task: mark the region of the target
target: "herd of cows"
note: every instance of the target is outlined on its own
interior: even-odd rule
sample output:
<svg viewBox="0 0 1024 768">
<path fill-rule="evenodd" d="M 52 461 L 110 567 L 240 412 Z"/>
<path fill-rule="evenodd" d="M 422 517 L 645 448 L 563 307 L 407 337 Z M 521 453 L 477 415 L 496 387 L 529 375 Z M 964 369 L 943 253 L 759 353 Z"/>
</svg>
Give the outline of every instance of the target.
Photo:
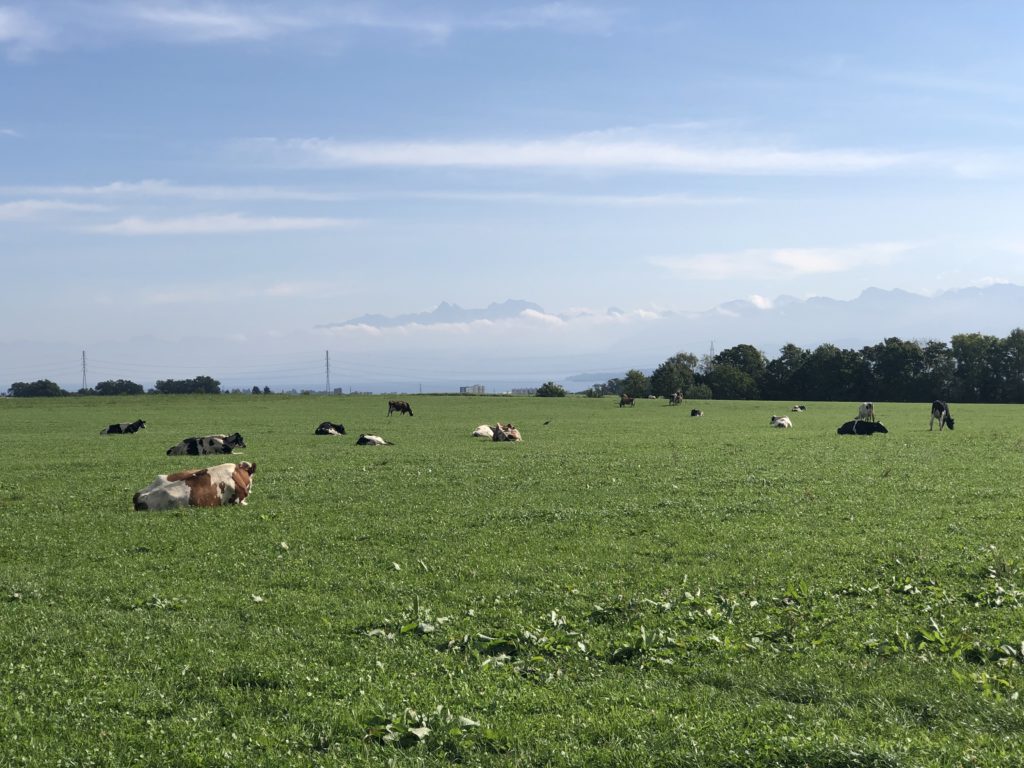
<svg viewBox="0 0 1024 768">
<path fill-rule="evenodd" d="M 133 505 L 135 510 L 163 510 L 181 507 L 210 507 L 234 504 L 246 504 L 256 467 L 255 463 L 243 461 L 238 463 L 225 463 L 214 466 L 158 475 L 148 486 L 133 495 Z M 166 455 L 206 455 L 231 454 L 237 448 L 246 448 L 242 434 L 236 432 L 230 435 L 223 434 L 187 437 L 166 451 Z M 499 442 L 520 442 L 522 438 L 519 430 L 512 423 L 504 424 L 498 422 L 495 426 L 480 425 L 472 432 L 472 436 L 483 436 Z M 133 434 L 146 427 L 144 419 L 128 423 L 112 424 L 101 430 L 101 434 Z M 324 421 L 314 429 L 314 435 L 325 436 L 347 435 L 344 424 Z M 360 446 L 393 445 L 381 436 L 362 433 L 355 442 Z M 388 417 L 395 413 L 413 415 L 412 407 L 407 401 L 389 400 Z"/>
<path fill-rule="evenodd" d="M 150 485 L 134 494 L 133 505 L 136 510 L 162 510 L 188 506 L 209 507 L 233 504 L 246 504 L 256 467 L 255 463 L 244 461 L 158 475 Z M 166 455 L 206 455 L 231 454 L 237 448 L 246 448 L 242 434 L 228 434 L 187 437 L 166 451 Z M 876 420 L 873 402 L 864 402 L 859 406 L 857 418 L 846 422 L 837 429 L 838 435 L 869 435 L 888 432 L 885 426 Z M 481 424 L 471 434 L 500 442 L 522 442 L 521 432 L 512 423 Z M 937 400 L 932 403 L 929 430 L 933 429 L 935 420 L 939 421 L 939 430 L 955 427 L 947 403 Z M 112 424 L 102 430 L 100 434 L 133 434 L 146 427 L 144 419 L 128 423 Z M 343 424 L 324 421 L 315 428 L 314 434 L 324 436 L 347 435 Z M 355 443 L 361 446 L 392 445 L 381 436 L 362 433 Z M 395 413 L 413 415 L 410 403 L 398 400 L 389 400 L 388 417 Z M 771 415 L 770 426 L 774 428 L 793 428 L 791 417 Z M 622 394 L 619 406 L 634 405 L 634 398 Z M 791 410 L 796 413 L 806 410 L 804 405 L 794 405 Z M 702 411 L 693 409 L 690 416 L 704 416 Z M 681 403 L 673 396 L 672 405 Z"/>
</svg>

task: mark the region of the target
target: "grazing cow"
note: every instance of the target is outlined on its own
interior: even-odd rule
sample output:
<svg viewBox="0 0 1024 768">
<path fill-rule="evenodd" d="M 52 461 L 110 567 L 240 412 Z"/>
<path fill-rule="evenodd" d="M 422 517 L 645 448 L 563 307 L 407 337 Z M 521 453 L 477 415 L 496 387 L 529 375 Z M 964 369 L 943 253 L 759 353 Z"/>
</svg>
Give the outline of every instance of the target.
<svg viewBox="0 0 1024 768">
<path fill-rule="evenodd" d="M 393 445 L 381 437 L 376 435 L 361 434 L 357 440 L 356 445 L 363 446 L 374 446 Z"/>
<path fill-rule="evenodd" d="M 477 437 L 494 438 L 494 431 L 492 427 L 486 424 L 479 425 L 473 432 L 471 435 Z"/>
<path fill-rule="evenodd" d="M 252 477 L 256 469 L 255 463 L 244 462 L 238 463 L 226 463 L 207 468 L 187 470 L 167 475 L 158 475 L 150 485 L 133 495 L 134 510 L 161 510 L 187 506 L 200 507 L 212 507 L 231 504 L 245 505 L 251 488 Z"/>
<path fill-rule="evenodd" d="M 936 400 L 932 402 L 931 412 L 931 416 L 929 428 L 931 432 L 935 420 L 938 419 L 940 426 L 939 431 L 941 432 L 944 426 L 948 426 L 949 430 L 954 430 L 954 420 L 949 411 L 948 404 L 941 401 Z"/>
<path fill-rule="evenodd" d="M 776 428 L 792 428 L 793 425 L 789 417 L 780 417 L 773 415 L 770 422 L 770 426 Z"/>
<path fill-rule="evenodd" d="M 691 409 L 690 416 L 693 417 L 698 417 L 703 416 L 703 411 L 699 409 Z"/>
<path fill-rule="evenodd" d="M 874 407 L 872 402 L 864 402 L 859 406 L 857 420 L 866 421 L 875 421 Z"/>
<path fill-rule="evenodd" d="M 134 433 L 141 429 L 145 428 L 145 420 L 137 420 L 131 423 L 112 424 L 102 430 L 100 434 L 129 434 Z"/>
<path fill-rule="evenodd" d="M 345 435 L 346 433 L 344 426 L 339 423 L 337 424 L 325 421 L 320 424 L 314 431 L 314 435 Z"/>
<path fill-rule="evenodd" d="M 405 401 L 395 400 L 389 400 L 388 415 L 389 417 L 393 412 L 406 413 L 411 416 L 413 416 L 413 412 L 409 403 Z"/>
<path fill-rule="evenodd" d="M 212 435 L 200 437 L 187 437 L 178 444 L 167 450 L 167 455 L 194 455 L 217 454 L 231 454 L 235 448 L 242 448 L 246 447 L 243 437 L 237 432 L 231 435 Z"/>
<path fill-rule="evenodd" d="M 518 429 L 514 425 L 510 423 L 503 425 L 499 421 L 493 429 L 492 441 L 498 441 L 521 442 L 522 438 Z"/>
<path fill-rule="evenodd" d="M 635 398 L 630 396 L 626 394 L 622 394 L 620 397 L 619 407 L 630 406 L 635 406 Z"/>
<path fill-rule="evenodd" d="M 684 398 L 682 392 L 676 392 L 671 395 L 670 401 L 670 405 L 678 405 L 682 404 Z"/>
<path fill-rule="evenodd" d="M 837 429 L 837 434 L 842 435 L 871 435 L 877 433 L 889 433 L 882 423 L 878 422 L 866 421 L 857 419 L 846 422 Z"/>
</svg>

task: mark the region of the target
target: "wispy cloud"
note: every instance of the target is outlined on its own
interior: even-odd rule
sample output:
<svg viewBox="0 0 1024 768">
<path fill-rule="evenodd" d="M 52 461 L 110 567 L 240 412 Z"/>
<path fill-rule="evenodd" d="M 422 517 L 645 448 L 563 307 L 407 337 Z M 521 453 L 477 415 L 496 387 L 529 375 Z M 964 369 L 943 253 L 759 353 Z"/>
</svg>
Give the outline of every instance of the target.
<svg viewBox="0 0 1024 768">
<path fill-rule="evenodd" d="M 22 9 L 14 7 L 0 7 L 0 48 L 5 50 L 10 58 L 23 61 L 37 51 L 51 47 L 53 42 L 51 30 L 39 19 Z"/>
<path fill-rule="evenodd" d="M 861 173 L 927 165 L 936 160 L 919 153 L 842 149 L 806 150 L 756 146 L 709 147 L 705 145 L 649 140 L 625 140 L 599 135 L 582 135 L 551 139 L 504 141 L 479 141 L 347 142 L 328 139 L 253 139 L 240 144 L 252 153 L 286 165 L 331 168 L 357 167 L 591 170 L 615 172 L 644 171 L 679 173 L 746 175 L 763 174 L 838 174 Z"/>
<path fill-rule="evenodd" d="M 106 210 L 103 206 L 54 200 L 46 200 L 30 199 L 0 203 L 0 221 L 20 220 L 34 218 L 44 214 L 56 212 L 73 212 Z"/>
<path fill-rule="evenodd" d="M 18 137 L 21 135 L 13 129 L 9 128 L 0 128 L 0 136 L 13 137 Z"/>
<path fill-rule="evenodd" d="M 256 218 L 234 213 L 228 214 L 162 219 L 150 219 L 138 217 L 127 218 L 115 223 L 91 227 L 89 231 L 97 233 L 133 236 L 164 235 L 229 234 L 315 230 L 347 226 L 353 224 L 351 220 L 327 218 L 279 217 Z"/>
<path fill-rule="evenodd" d="M 353 194 L 342 192 L 326 192 L 287 187 L 263 186 L 196 185 L 183 185 L 159 179 L 136 181 L 115 181 L 107 184 L 91 186 L 75 185 L 40 186 L 0 186 L 0 195 L 58 195 L 66 197 L 115 198 L 124 197 L 137 200 L 141 197 L 189 199 L 203 201 L 265 201 L 284 200 L 334 202 L 353 199 Z"/>
<path fill-rule="evenodd" d="M 172 38 L 194 42 L 206 42 L 222 40 L 264 40 L 285 32 L 308 27 L 309 21 L 298 17 L 268 12 L 250 7 L 241 7 L 234 9 L 224 5 L 184 5 L 179 3 L 164 5 L 150 5 L 143 3 L 125 6 L 125 11 L 129 18 Z"/>
<path fill-rule="evenodd" d="M 741 278 L 769 279 L 844 272 L 867 266 L 887 265 L 916 248 L 915 244 L 886 242 L 836 248 L 802 248 L 754 249 L 735 252 L 699 254 L 694 256 L 651 258 L 650 263 L 691 279 L 716 280 L 730 280 Z"/>
<path fill-rule="evenodd" d="M 556 28 L 574 32 L 593 33 L 608 33 L 613 26 L 614 16 L 605 9 L 594 6 L 569 2 L 550 2 L 536 5 L 506 8 L 481 18 L 475 25 L 511 30 L 527 28 Z"/>
</svg>

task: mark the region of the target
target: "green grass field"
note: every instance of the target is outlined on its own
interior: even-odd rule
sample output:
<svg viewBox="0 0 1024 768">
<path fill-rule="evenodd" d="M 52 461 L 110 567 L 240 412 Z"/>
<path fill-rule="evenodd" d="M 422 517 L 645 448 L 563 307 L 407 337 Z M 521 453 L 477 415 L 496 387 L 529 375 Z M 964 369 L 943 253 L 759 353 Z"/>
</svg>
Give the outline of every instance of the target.
<svg viewBox="0 0 1024 768">
<path fill-rule="evenodd" d="M 1009 766 L 1024 761 L 1024 586 L 1024 406 L 953 405 L 956 432 L 928 432 L 928 404 L 875 404 L 889 435 L 838 437 L 835 428 L 856 414 L 856 404 L 810 403 L 805 413 L 788 414 L 789 403 L 644 401 L 622 409 L 614 399 L 410 396 L 416 416 L 386 416 L 386 397 L 226 396 L 0 400 L 0 766 L 256 765 L 847 766 Z M 237 431 L 246 437 L 241 457 L 258 465 L 248 507 L 135 513 L 130 497 L 159 473 L 222 462 L 222 457 L 165 456 L 166 449 L 188 435 Z M 523 444 L 492 443 L 469 437 L 474 426 L 501 420 L 521 427 Z M 101 427 L 140 417 L 149 427 L 135 435 L 99 435 Z M 346 437 L 314 437 L 313 428 L 324 419 L 346 424 Z M 354 446 L 359 432 L 379 433 L 395 444 L 381 449 Z M 771 413 L 791 415 L 794 430 L 769 429 Z"/>
</svg>

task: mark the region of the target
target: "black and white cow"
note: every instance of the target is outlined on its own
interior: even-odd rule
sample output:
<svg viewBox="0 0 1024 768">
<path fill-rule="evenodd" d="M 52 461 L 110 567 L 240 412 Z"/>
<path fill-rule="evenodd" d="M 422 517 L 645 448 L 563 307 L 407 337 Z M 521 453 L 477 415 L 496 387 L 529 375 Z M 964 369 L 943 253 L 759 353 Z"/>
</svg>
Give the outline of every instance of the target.
<svg viewBox="0 0 1024 768">
<path fill-rule="evenodd" d="M 408 402 L 399 400 L 389 400 L 388 415 L 389 417 L 394 412 L 398 412 L 399 414 L 406 413 L 411 416 L 413 416 L 413 412 L 411 406 Z"/>
<path fill-rule="evenodd" d="M 145 428 L 145 420 L 137 420 L 129 423 L 112 424 L 102 430 L 100 434 L 131 434 L 136 432 L 140 429 Z"/>
<path fill-rule="evenodd" d="M 326 421 L 320 424 L 315 430 L 314 435 L 345 435 L 346 431 L 343 425 L 339 423 L 337 424 Z"/>
<path fill-rule="evenodd" d="M 699 417 L 703 416 L 703 411 L 699 409 L 691 409 L 690 416 L 693 417 Z"/>
<path fill-rule="evenodd" d="M 626 394 L 620 394 L 619 408 L 627 406 L 631 407 L 635 406 L 635 398 Z"/>
<path fill-rule="evenodd" d="M 781 417 L 773 415 L 770 421 L 770 426 L 774 428 L 792 428 L 793 426 L 791 419 L 785 416 Z"/>
<path fill-rule="evenodd" d="M 954 420 L 950 413 L 947 403 L 936 400 L 932 402 L 931 411 L 931 416 L 929 428 L 931 432 L 935 420 L 938 419 L 940 426 L 939 431 L 941 432 L 944 426 L 948 426 L 949 430 L 954 430 Z"/>
<path fill-rule="evenodd" d="M 837 434 L 842 435 L 872 435 L 876 433 L 888 433 L 888 431 L 881 422 L 867 421 L 858 419 L 846 422 L 837 429 Z"/>
<path fill-rule="evenodd" d="M 246 447 L 243 437 L 237 432 L 231 435 L 212 435 L 200 437 L 187 437 L 178 444 L 167 450 L 167 455 L 195 455 L 218 454 L 231 454 L 235 448 L 242 448 Z"/>
<path fill-rule="evenodd" d="M 374 446 L 393 445 L 380 436 L 367 434 L 360 434 L 356 442 L 356 445 L 363 446 Z"/>
</svg>

